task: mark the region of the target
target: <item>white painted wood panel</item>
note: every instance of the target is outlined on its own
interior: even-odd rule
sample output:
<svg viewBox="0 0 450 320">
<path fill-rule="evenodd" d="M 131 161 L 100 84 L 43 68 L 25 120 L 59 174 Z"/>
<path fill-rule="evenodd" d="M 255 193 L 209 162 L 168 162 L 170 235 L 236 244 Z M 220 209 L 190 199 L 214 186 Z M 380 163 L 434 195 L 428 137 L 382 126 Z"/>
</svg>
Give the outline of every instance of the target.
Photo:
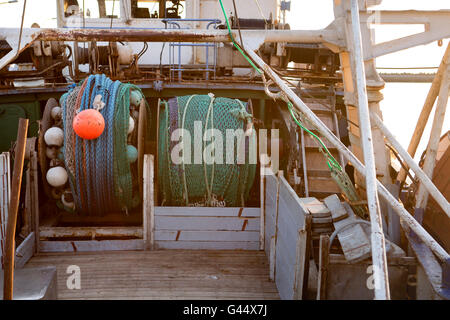
<svg viewBox="0 0 450 320">
<path fill-rule="evenodd" d="M 243 231 L 248 230 L 259 231 L 259 219 L 257 218 L 217 217 L 182 217 L 164 216 L 155 217 L 155 230 L 206 230 L 229 231 L 235 230 L 238 231 Z"/>
<path fill-rule="evenodd" d="M 258 250 L 259 246 L 259 242 L 257 241 L 249 242 L 251 241 L 157 241 L 157 249 L 181 249 L 204 250 Z"/>
<path fill-rule="evenodd" d="M 156 206 L 155 209 L 155 216 L 200 216 L 223 217 L 260 217 L 260 208 L 251 208 L 229 207 L 160 207 Z"/>
<path fill-rule="evenodd" d="M 226 242 L 235 241 L 259 241 L 259 231 L 190 231 L 182 230 L 184 231 L 166 230 L 158 230 L 155 234 L 155 240 L 158 241 L 222 241 Z"/>
<path fill-rule="evenodd" d="M 145 240 L 103 240 L 99 241 L 95 240 L 90 240 L 88 241 L 40 241 L 40 252 L 76 252 L 105 251 L 135 250 L 144 250 Z"/>
</svg>

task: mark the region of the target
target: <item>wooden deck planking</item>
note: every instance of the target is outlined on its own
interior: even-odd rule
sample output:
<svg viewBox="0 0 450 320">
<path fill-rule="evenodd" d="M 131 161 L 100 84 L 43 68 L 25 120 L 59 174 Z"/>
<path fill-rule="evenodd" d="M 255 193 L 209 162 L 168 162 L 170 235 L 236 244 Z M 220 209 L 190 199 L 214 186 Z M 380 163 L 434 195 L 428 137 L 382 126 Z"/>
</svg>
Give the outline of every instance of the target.
<svg viewBox="0 0 450 320">
<path fill-rule="evenodd" d="M 275 284 L 269 280 L 269 267 L 264 252 L 260 251 L 200 250 L 158 250 L 154 251 L 89 252 L 65 253 L 46 253 L 32 258 L 24 268 L 49 265 L 57 266 L 58 299 L 280 299 Z M 79 265 L 81 272 L 81 290 L 69 290 L 65 284 L 69 275 L 66 271 L 69 265 Z"/>
</svg>

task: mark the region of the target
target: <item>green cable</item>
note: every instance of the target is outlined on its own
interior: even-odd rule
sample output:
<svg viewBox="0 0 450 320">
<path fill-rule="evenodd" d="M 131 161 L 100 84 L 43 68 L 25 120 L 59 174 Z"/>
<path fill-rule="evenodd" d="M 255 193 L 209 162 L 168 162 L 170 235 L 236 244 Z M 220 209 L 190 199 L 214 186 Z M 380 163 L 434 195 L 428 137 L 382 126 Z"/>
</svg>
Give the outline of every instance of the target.
<svg viewBox="0 0 450 320">
<path fill-rule="evenodd" d="M 339 164 L 336 160 L 331 154 L 321 139 L 316 135 L 308 129 L 301 124 L 296 117 L 293 111 L 293 106 L 292 104 L 289 100 L 287 103 L 291 115 L 299 127 L 308 133 L 312 136 L 318 141 L 322 148 L 326 152 L 328 156 L 327 163 L 330 169 L 332 169 L 331 166 L 332 164 L 337 170 L 342 170 L 341 166 Z"/>
<path fill-rule="evenodd" d="M 258 73 L 262 74 L 263 73 L 251 60 L 242 50 L 237 44 L 234 39 L 228 19 L 223 5 L 222 0 L 219 0 L 224 16 L 226 22 L 230 37 L 233 43 L 233 44 L 236 48 L 244 57 Z"/>
<path fill-rule="evenodd" d="M 293 107 L 292 103 L 288 100 L 288 107 L 292 117 L 297 124 L 299 126 L 305 131 L 315 138 L 318 141 L 322 148 L 328 154 L 327 163 L 328 167 L 332 170 L 332 166 L 341 171 L 343 171 L 341 167 L 334 157 L 331 154 L 323 142 L 319 137 L 309 130 L 302 125 L 297 119 L 294 114 L 292 109 Z M 251 65 L 255 70 L 261 74 L 264 74 L 242 50 L 236 43 L 232 34 L 231 28 L 223 5 L 222 0 L 219 0 L 221 7 L 222 11 L 224 15 L 227 26 L 231 40 L 232 40 L 233 44 L 237 49 L 243 56 Z"/>
</svg>

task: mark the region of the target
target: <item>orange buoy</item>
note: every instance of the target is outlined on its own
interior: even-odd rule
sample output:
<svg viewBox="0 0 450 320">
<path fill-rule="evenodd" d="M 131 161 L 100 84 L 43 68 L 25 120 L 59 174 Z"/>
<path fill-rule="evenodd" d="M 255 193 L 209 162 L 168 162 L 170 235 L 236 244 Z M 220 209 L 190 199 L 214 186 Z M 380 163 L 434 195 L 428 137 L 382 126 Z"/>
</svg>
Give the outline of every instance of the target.
<svg viewBox="0 0 450 320">
<path fill-rule="evenodd" d="M 88 109 L 82 111 L 76 115 L 73 121 L 73 129 L 78 136 L 84 139 L 90 140 L 98 138 L 104 130 L 105 124 L 104 119 L 100 112 L 94 109 Z"/>
</svg>

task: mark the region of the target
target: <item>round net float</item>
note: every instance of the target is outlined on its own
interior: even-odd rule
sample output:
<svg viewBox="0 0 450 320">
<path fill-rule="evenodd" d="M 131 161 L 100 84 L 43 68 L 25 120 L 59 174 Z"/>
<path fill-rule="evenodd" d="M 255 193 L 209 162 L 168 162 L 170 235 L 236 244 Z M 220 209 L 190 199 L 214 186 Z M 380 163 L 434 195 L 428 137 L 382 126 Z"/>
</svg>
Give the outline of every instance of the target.
<svg viewBox="0 0 450 320">
<path fill-rule="evenodd" d="M 133 117 L 130 116 L 129 121 L 128 133 L 127 131 L 128 135 L 129 134 L 133 132 L 135 126 L 135 122 L 133 118 Z"/>
<path fill-rule="evenodd" d="M 57 146 L 59 147 L 63 145 L 64 138 L 64 134 L 61 128 L 57 127 L 52 127 L 46 131 L 44 135 L 44 139 L 46 144 L 49 146 Z"/>
<path fill-rule="evenodd" d="M 40 167 L 41 174 L 44 178 L 48 170 L 49 166 L 46 149 L 48 147 L 45 142 L 44 135 L 50 127 L 51 128 L 54 122 L 51 115 L 51 111 L 58 106 L 57 100 L 51 97 L 46 104 L 40 124 L 38 144 L 38 156 Z M 46 179 L 42 179 L 42 182 L 46 195 L 50 197 L 50 198 L 54 198 L 51 187 L 48 183 Z"/>
<path fill-rule="evenodd" d="M 54 107 L 51 111 L 51 117 L 56 121 L 60 120 L 62 115 L 62 111 L 61 107 L 58 106 Z"/>
<path fill-rule="evenodd" d="M 95 139 L 99 137 L 103 133 L 105 126 L 104 119 L 100 112 L 94 109 L 88 109 L 82 111 L 76 115 L 72 123 L 73 129 L 78 136 L 84 139 L 89 140 Z"/>
<path fill-rule="evenodd" d="M 48 170 L 47 174 L 46 175 L 47 182 L 53 187 L 61 187 L 65 185 L 68 179 L 68 176 L 66 171 L 63 167 L 59 166 L 58 167 L 54 167 Z"/>
<path fill-rule="evenodd" d="M 127 158 L 130 163 L 134 163 L 137 160 L 138 156 L 138 152 L 136 148 L 132 145 L 127 145 L 126 154 L 127 152 Z"/>
<path fill-rule="evenodd" d="M 130 103 L 133 105 L 137 107 L 140 103 L 142 99 L 143 98 L 141 93 L 140 92 L 136 90 L 132 90 L 130 94 Z"/>
</svg>

